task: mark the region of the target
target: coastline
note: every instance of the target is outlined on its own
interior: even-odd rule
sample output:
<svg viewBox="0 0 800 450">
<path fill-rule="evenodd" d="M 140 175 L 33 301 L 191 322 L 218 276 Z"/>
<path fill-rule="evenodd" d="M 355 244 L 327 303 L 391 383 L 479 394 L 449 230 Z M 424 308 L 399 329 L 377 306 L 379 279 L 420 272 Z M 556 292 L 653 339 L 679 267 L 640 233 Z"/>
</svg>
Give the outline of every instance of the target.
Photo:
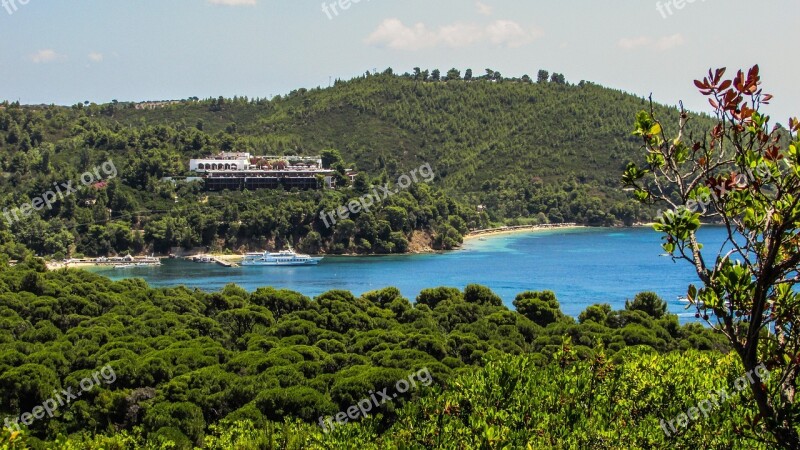
<svg viewBox="0 0 800 450">
<path fill-rule="evenodd" d="M 551 230 L 569 230 L 589 228 L 585 226 L 572 223 L 566 224 L 529 225 L 525 226 L 511 226 L 482 230 L 475 230 L 464 236 L 464 242 L 471 241 L 479 238 L 513 234 L 537 232 Z"/>
<path fill-rule="evenodd" d="M 49 261 L 44 264 L 48 270 L 71 269 L 69 268 L 76 269 L 102 267 L 112 268 L 116 264 L 110 264 L 107 262 L 85 261 L 72 261 L 68 262 L 58 261 Z M 163 257 L 154 257 L 159 260 L 164 259 Z M 149 264 L 152 266 L 156 266 L 159 264 Z"/>
<path fill-rule="evenodd" d="M 508 226 L 490 229 L 478 230 L 472 231 L 463 237 L 463 243 L 486 237 L 492 237 L 524 233 L 532 233 L 551 230 L 572 230 L 590 228 L 590 227 L 573 223 L 566 223 L 562 224 L 528 225 L 520 226 Z M 77 269 L 99 267 L 110 267 L 108 264 L 88 261 L 73 261 L 68 263 L 52 261 L 46 263 L 48 270 L 53 270 L 74 268 Z M 205 255 L 224 262 L 238 264 L 245 256 L 233 254 L 198 253 L 183 255 L 178 258 L 184 259 L 193 256 Z M 429 249 L 405 253 L 409 255 L 420 254 L 440 253 L 443 251 Z M 388 256 L 380 254 L 364 255 L 359 254 L 327 255 L 317 255 L 318 256 L 335 256 L 339 257 L 344 256 L 360 257 L 367 256 Z M 633 227 L 645 227 L 649 224 L 637 224 Z M 463 245 L 458 247 L 454 251 L 463 248 Z M 160 260 L 166 257 L 159 257 Z"/>
</svg>

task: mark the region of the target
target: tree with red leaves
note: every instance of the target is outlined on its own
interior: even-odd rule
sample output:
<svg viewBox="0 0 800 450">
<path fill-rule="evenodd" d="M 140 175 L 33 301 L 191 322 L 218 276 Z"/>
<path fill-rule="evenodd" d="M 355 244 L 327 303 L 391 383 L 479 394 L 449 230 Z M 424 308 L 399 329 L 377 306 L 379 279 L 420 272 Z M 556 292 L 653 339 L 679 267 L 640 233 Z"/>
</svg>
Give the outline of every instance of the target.
<svg viewBox="0 0 800 450">
<path fill-rule="evenodd" d="M 694 83 L 714 109 L 718 123 L 707 135 L 695 140 L 686 134 L 691 115 L 682 109 L 676 135 L 670 136 L 651 110 L 637 115 L 635 134 L 643 139 L 645 165 L 629 164 L 623 175 L 623 184 L 632 189 L 641 202 L 667 204 L 669 209 L 658 218 L 654 228 L 665 235 L 663 248 L 677 260 L 685 260 L 692 264 L 702 285 L 689 287 L 687 297 L 707 324 L 725 335 L 748 373 L 764 362 L 770 373 L 768 379 L 757 378 L 750 386 L 758 413 L 739 431 L 770 445 L 790 449 L 800 448 L 800 437 L 795 426 L 799 411 L 795 402 L 800 363 L 800 294 L 796 288 L 800 280 L 800 143 L 797 138 L 800 122 L 795 118 L 788 120 L 788 128 L 779 125 L 771 126 L 769 117 L 760 111 L 773 97 L 762 92 L 759 66 L 754 66 L 747 73 L 740 71 L 731 79 L 724 79 L 725 69 L 713 71 Z M 698 240 L 697 231 L 707 221 L 722 223 L 728 233 L 725 245 L 710 255 Z"/>
</svg>

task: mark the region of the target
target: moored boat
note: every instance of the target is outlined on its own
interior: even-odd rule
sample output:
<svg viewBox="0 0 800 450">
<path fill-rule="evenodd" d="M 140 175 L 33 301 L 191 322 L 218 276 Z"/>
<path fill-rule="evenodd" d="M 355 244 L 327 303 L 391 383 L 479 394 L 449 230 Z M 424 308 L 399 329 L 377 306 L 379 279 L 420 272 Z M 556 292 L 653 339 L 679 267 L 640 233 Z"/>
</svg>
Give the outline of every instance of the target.
<svg viewBox="0 0 800 450">
<path fill-rule="evenodd" d="M 298 254 L 290 250 L 285 250 L 275 253 L 268 252 L 258 253 L 247 253 L 241 263 L 242 266 L 293 266 L 316 265 L 324 258 L 320 257 L 315 258 L 308 255 Z"/>
</svg>

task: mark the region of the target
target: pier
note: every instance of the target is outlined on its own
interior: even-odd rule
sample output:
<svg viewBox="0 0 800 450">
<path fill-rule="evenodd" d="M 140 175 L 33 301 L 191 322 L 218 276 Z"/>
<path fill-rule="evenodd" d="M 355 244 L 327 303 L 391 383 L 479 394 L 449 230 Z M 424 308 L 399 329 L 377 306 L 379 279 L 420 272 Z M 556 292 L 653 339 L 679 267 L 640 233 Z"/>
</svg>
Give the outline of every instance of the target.
<svg viewBox="0 0 800 450">
<path fill-rule="evenodd" d="M 235 268 L 240 266 L 235 263 L 223 260 L 223 259 L 209 255 L 197 255 L 186 257 L 186 259 L 193 262 L 204 263 L 213 263 L 229 268 Z"/>
</svg>

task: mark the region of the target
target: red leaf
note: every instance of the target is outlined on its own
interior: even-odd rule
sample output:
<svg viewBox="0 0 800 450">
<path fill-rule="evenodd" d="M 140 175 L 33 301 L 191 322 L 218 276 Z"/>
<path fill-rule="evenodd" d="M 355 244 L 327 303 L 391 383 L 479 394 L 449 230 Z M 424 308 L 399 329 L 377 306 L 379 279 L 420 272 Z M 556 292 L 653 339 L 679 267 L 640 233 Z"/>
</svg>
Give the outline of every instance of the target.
<svg viewBox="0 0 800 450">
<path fill-rule="evenodd" d="M 734 80 L 734 86 L 739 93 L 744 93 L 746 89 L 746 83 L 747 83 L 744 76 L 744 73 L 740 70 Z"/>
<path fill-rule="evenodd" d="M 748 73 L 748 80 L 752 80 L 755 81 L 759 79 L 759 72 L 760 70 L 758 64 L 757 64 L 752 67 Z"/>
</svg>

